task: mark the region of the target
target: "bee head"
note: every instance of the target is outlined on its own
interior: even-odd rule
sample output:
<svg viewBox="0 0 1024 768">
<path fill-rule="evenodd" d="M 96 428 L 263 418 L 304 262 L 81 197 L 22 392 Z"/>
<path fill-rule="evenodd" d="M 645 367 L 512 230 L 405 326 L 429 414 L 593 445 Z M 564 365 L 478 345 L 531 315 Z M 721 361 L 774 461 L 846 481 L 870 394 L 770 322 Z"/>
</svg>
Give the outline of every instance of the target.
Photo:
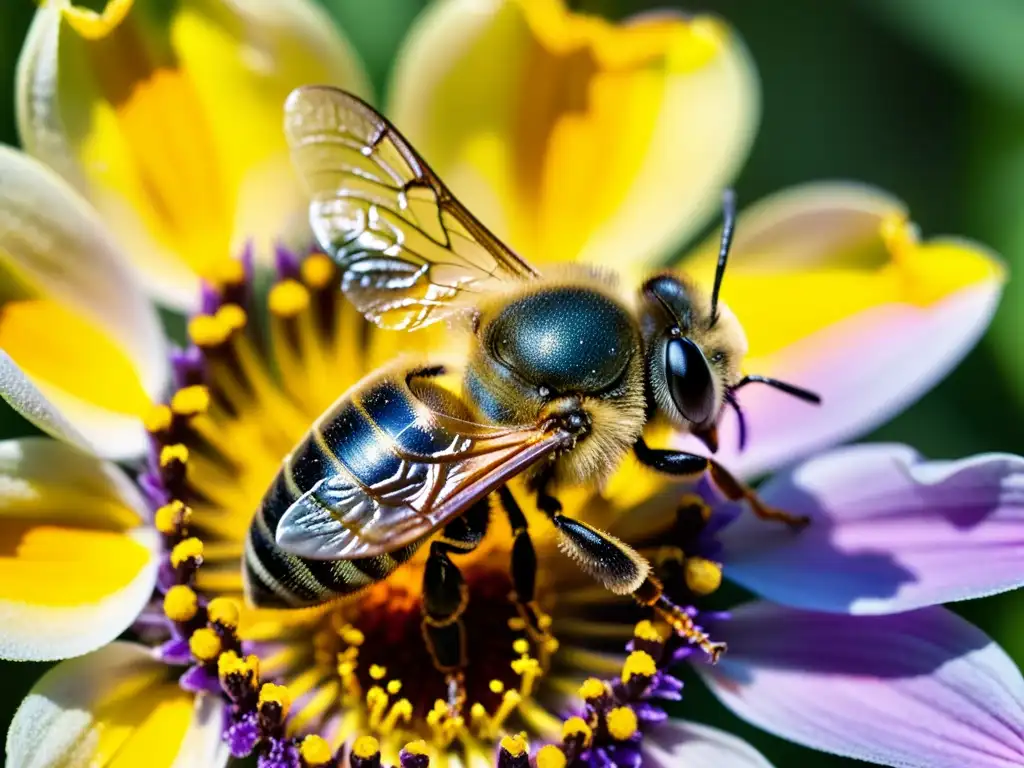
<svg viewBox="0 0 1024 768">
<path fill-rule="evenodd" d="M 712 309 L 712 302 L 697 286 L 676 274 L 660 274 L 648 280 L 642 288 L 644 345 L 648 386 L 657 410 L 677 427 L 696 433 L 713 431 L 726 395 L 737 381 L 747 344 L 743 329 L 729 308 L 719 303 Z"/>
</svg>

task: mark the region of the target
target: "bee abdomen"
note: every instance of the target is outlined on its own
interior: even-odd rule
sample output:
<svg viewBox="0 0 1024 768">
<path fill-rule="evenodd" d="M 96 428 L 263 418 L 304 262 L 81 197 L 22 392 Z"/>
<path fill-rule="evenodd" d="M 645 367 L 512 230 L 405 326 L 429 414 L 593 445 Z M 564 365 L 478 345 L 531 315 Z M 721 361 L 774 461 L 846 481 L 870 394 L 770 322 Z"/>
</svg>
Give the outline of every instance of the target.
<svg viewBox="0 0 1024 768">
<path fill-rule="evenodd" d="M 421 466 L 403 460 L 396 451 L 425 455 L 448 448 L 452 440 L 432 434 L 418 423 L 416 405 L 408 399 L 407 390 L 385 377 L 361 392 L 355 390 L 335 403 L 317 422 L 284 463 L 263 500 L 250 528 L 245 555 L 245 579 L 247 596 L 256 605 L 270 607 L 297 607 L 313 605 L 355 592 L 387 577 L 392 571 L 411 557 L 420 542 L 378 556 L 348 560 L 313 560 L 289 554 L 278 546 L 274 537 L 281 517 L 298 498 L 323 479 L 340 475 L 348 477 L 355 493 L 363 497 L 346 513 L 343 522 L 358 526 L 362 520 L 372 518 L 379 510 L 374 496 L 397 502 L 418 486 L 407 475 Z"/>
</svg>

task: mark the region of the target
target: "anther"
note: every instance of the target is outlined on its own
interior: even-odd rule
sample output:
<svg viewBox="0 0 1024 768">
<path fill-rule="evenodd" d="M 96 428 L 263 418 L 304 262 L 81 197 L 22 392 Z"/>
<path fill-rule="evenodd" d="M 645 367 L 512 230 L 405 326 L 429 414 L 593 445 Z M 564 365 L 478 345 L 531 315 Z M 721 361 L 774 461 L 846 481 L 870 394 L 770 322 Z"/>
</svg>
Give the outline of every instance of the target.
<svg viewBox="0 0 1024 768">
<path fill-rule="evenodd" d="M 209 620 L 227 629 L 236 629 L 240 620 L 238 604 L 232 599 L 223 597 L 218 597 L 211 600 L 207 608 Z"/>
<path fill-rule="evenodd" d="M 174 500 L 169 503 L 158 508 L 154 514 L 154 524 L 158 531 L 166 536 L 181 535 L 186 532 L 192 514 L 191 509 L 178 500 Z"/>
<path fill-rule="evenodd" d="M 332 752 L 327 741 L 320 736 L 315 734 L 311 734 L 304 737 L 300 744 L 299 751 L 303 764 L 309 768 L 317 768 L 330 764 L 333 758 Z"/>
<path fill-rule="evenodd" d="M 285 686 L 271 683 L 264 683 L 260 688 L 257 706 L 261 726 L 267 732 L 271 734 L 279 732 L 289 712 L 291 701 L 290 694 Z"/>
<path fill-rule="evenodd" d="M 195 592 L 189 587 L 185 585 L 173 585 L 164 596 L 163 606 L 165 615 L 174 622 L 186 622 L 195 617 L 198 609 L 198 598 Z"/>
<path fill-rule="evenodd" d="M 634 650 L 645 652 L 657 662 L 660 660 L 665 648 L 665 643 L 671 635 L 671 630 L 664 624 L 656 624 L 648 620 L 642 620 L 634 628 L 633 646 Z"/>
<path fill-rule="evenodd" d="M 225 304 L 218 309 L 216 313 L 216 319 L 226 327 L 229 335 L 244 328 L 248 320 L 246 312 L 239 306 L 235 304 Z"/>
<path fill-rule="evenodd" d="M 249 655 L 244 660 L 234 651 L 228 650 L 221 653 L 217 660 L 218 677 L 221 683 L 222 688 L 233 702 L 240 705 L 247 701 L 252 701 L 259 674 L 259 658 L 254 655 Z"/>
<path fill-rule="evenodd" d="M 621 706 L 613 709 L 606 714 L 606 724 L 608 732 L 612 738 L 621 741 L 631 738 L 636 732 L 638 728 L 638 720 L 635 712 L 629 706 Z"/>
<path fill-rule="evenodd" d="M 698 557 L 691 557 L 686 560 L 684 572 L 687 587 L 695 594 L 701 596 L 713 593 L 720 587 L 722 580 L 722 569 L 720 565 L 704 558 Z"/>
<path fill-rule="evenodd" d="M 576 747 L 577 753 L 589 746 L 592 736 L 592 729 L 582 718 L 577 716 L 568 718 L 563 724 L 562 733 L 562 740 L 567 744 L 573 743 Z"/>
<path fill-rule="evenodd" d="M 188 448 L 183 444 L 177 442 L 176 444 L 166 445 L 160 450 L 159 461 L 160 473 L 164 486 L 169 489 L 177 488 L 184 481 L 186 477 L 189 454 Z"/>
<path fill-rule="evenodd" d="M 623 665 L 621 676 L 621 680 L 630 698 L 639 697 L 648 687 L 657 671 L 656 662 L 650 654 L 644 651 L 637 650 L 630 653 Z"/>
<path fill-rule="evenodd" d="M 335 274 L 334 263 L 323 253 L 313 253 L 302 262 L 300 269 L 303 282 L 315 289 L 322 289 L 328 286 Z"/>
<path fill-rule="evenodd" d="M 580 686 L 578 690 L 579 696 L 585 701 L 593 705 L 608 695 L 608 688 L 605 682 L 597 678 L 592 677 L 586 679 Z"/>
<path fill-rule="evenodd" d="M 165 433 L 170 429 L 172 421 L 172 414 L 171 410 L 168 406 L 161 404 L 153 405 L 144 418 L 144 425 L 146 429 L 150 434 L 155 435 Z"/>
<path fill-rule="evenodd" d="M 522 638 L 514 640 L 512 647 L 514 652 L 521 655 L 524 655 L 528 653 L 530 648 L 529 643 L 526 639 Z"/>
<path fill-rule="evenodd" d="M 349 761 L 351 768 L 379 768 L 381 764 L 381 759 L 379 742 L 373 736 L 361 736 L 353 743 L 349 757 Z"/>
<path fill-rule="evenodd" d="M 208 663 L 216 660 L 222 649 L 221 638 L 212 629 L 204 627 L 193 632 L 189 639 L 189 648 L 196 660 L 202 663 Z"/>
<path fill-rule="evenodd" d="M 383 679 L 387 673 L 386 667 L 376 664 L 374 664 L 369 667 L 369 674 L 371 678 L 378 681 Z"/>
<path fill-rule="evenodd" d="M 245 268 L 243 262 L 237 259 L 223 259 L 216 264 L 212 272 L 211 277 L 218 285 L 235 285 L 243 283 L 246 279 Z"/>
<path fill-rule="evenodd" d="M 498 768 L 528 768 L 529 762 L 528 746 L 524 737 L 518 734 L 503 737 L 500 742 L 499 753 L 497 762 Z"/>
<path fill-rule="evenodd" d="M 406 744 L 400 752 L 399 758 L 401 768 L 428 768 L 430 761 L 429 752 L 425 741 L 421 740 L 416 740 Z"/>
<path fill-rule="evenodd" d="M 203 556 L 203 545 L 200 539 L 194 537 L 190 537 L 183 540 L 174 546 L 170 554 L 170 561 L 172 566 L 177 569 L 182 567 L 183 565 L 190 564 L 195 567 L 201 564 Z"/>
<path fill-rule="evenodd" d="M 300 283 L 294 280 L 285 280 L 274 285 L 269 294 L 268 303 L 272 313 L 281 317 L 294 317 L 307 308 L 310 302 L 309 291 Z"/>
<path fill-rule="evenodd" d="M 202 348 L 211 348 L 216 347 L 224 343 L 230 334 L 231 329 L 216 317 L 212 315 L 198 315 L 190 320 L 188 327 L 188 334 L 193 343 Z"/>
<path fill-rule="evenodd" d="M 208 389 L 202 385 L 193 385 L 177 390 L 172 397 L 170 408 L 176 414 L 187 417 L 197 415 L 207 411 L 210 404 L 210 397 Z"/>
<path fill-rule="evenodd" d="M 567 764 L 567 758 L 565 753 L 555 745 L 549 744 L 540 748 L 537 752 L 535 758 L 536 768 L 564 768 Z"/>
</svg>

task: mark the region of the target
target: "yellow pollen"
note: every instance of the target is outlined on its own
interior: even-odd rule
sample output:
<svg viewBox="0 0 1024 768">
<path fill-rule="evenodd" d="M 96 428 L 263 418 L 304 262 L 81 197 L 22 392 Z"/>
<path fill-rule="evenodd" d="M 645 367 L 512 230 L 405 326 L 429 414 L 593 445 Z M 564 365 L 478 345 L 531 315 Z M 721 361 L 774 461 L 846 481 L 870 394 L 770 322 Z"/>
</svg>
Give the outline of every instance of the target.
<svg viewBox="0 0 1024 768">
<path fill-rule="evenodd" d="M 171 410 L 168 406 L 161 404 L 153 406 L 144 418 L 144 426 L 148 433 L 154 434 L 165 431 L 169 429 L 171 425 L 173 416 Z"/>
<path fill-rule="evenodd" d="M 230 333 L 231 329 L 218 318 L 210 315 L 200 315 L 193 318 L 188 325 L 188 336 L 198 347 L 214 347 L 224 343 Z"/>
<path fill-rule="evenodd" d="M 504 685 L 502 681 L 498 679 L 492 679 L 489 683 L 489 688 L 492 693 L 497 694 L 502 693 L 504 689 Z"/>
<path fill-rule="evenodd" d="M 520 639 L 515 640 L 512 647 L 514 651 L 518 654 L 528 654 L 530 646 L 527 640 L 523 638 L 518 638 Z"/>
<path fill-rule="evenodd" d="M 566 757 L 560 748 L 553 744 L 549 744 L 540 748 L 535 757 L 536 768 L 565 768 L 567 762 Z"/>
<path fill-rule="evenodd" d="M 315 734 L 310 734 L 303 739 L 300 745 L 300 754 L 303 761 L 308 764 L 315 765 L 322 765 L 330 762 L 332 758 L 332 754 L 331 749 L 327 741 L 320 736 Z"/>
<path fill-rule="evenodd" d="M 222 645 L 221 640 L 215 631 L 209 628 L 201 628 L 193 632 L 189 640 L 189 648 L 195 658 L 202 662 L 210 662 L 217 658 L 221 651 Z"/>
<path fill-rule="evenodd" d="M 369 736 L 361 736 L 353 743 L 352 752 L 356 757 L 363 759 L 368 759 L 379 753 L 379 743 L 376 738 Z"/>
<path fill-rule="evenodd" d="M 429 754 L 428 748 L 426 742 L 423 740 L 416 740 L 405 744 L 404 749 L 407 753 L 415 755 L 423 755 L 425 756 Z"/>
<path fill-rule="evenodd" d="M 528 749 L 528 745 L 522 735 L 517 734 L 515 735 L 508 735 L 502 738 L 500 742 L 500 747 L 514 757 L 524 754 Z"/>
<path fill-rule="evenodd" d="M 158 531 L 166 535 L 170 535 L 178 532 L 179 526 L 187 525 L 191 517 L 191 509 L 183 504 L 180 500 L 175 500 L 157 509 L 154 515 L 154 524 Z"/>
<path fill-rule="evenodd" d="M 634 633 L 635 638 L 649 642 L 660 643 L 665 642 L 668 637 L 668 628 L 663 625 L 657 625 L 649 620 L 642 620 L 635 626 Z"/>
<path fill-rule="evenodd" d="M 602 697 L 606 692 L 606 687 L 604 682 L 597 678 L 592 677 L 585 680 L 580 686 L 578 690 L 579 696 L 585 700 L 592 700 Z"/>
<path fill-rule="evenodd" d="M 190 537 L 179 542 L 172 550 L 170 556 L 170 560 L 173 567 L 177 568 L 189 559 L 201 560 L 203 553 L 203 544 L 198 538 Z"/>
<path fill-rule="evenodd" d="M 401 691 L 402 685 L 401 680 L 392 680 L 387 683 L 386 689 L 390 695 L 397 695 Z"/>
<path fill-rule="evenodd" d="M 563 741 L 578 735 L 582 735 L 583 739 L 583 746 L 589 745 L 592 735 L 592 730 L 588 724 L 580 717 L 572 717 L 564 722 L 562 730 L 562 737 Z"/>
<path fill-rule="evenodd" d="M 684 573 L 687 586 L 691 591 L 698 595 L 709 595 L 718 589 L 722 581 L 722 569 L 718 564 L 700 557 L 692 557 L 687 559 Z"/>
<path fill-rule="evenodd" d="M 615 708 L 608 712 L 606 720 L 609 734 L 616 740 L 625 740 L 630 738 L 636 731 L 638 726 L 638 722 L 636 714 L 630 707 L 624 706 L 620 706 Z"/>
<path fill-rule="evenodd" d="M 282 716 L 286 716 L 290 707 L 291 702 L 291 698 L 287 688 L 285 686 L 272 683 L 264 683 L 261 687 L 259 693 L 258 704 L 261 708 L 264 704 L 275 703 L 279 705 L 282 712 Z"/>
<path fill-rule="evenodd" d="M 622 682 L 626 683 L 635 676 L 652 677 L 657 671 L 656 664 L 652 656 L 643 651 L 635 651 L 630 653 L 623 665 L 621 676 Z"/>
<path fill-rule="evenodd" d="M 217 310 L 216 317 L 228 330 L 229 334 L 245 327 L 247 320 L 246 312 L 240 307 L 234 304 L 227 304 L 222 306 Z"/>
<path fill-rule="evenodd" d="M 268 301 L 271 312 L 282 317 L 292 317 L 303 311 L 308 307 L 310 300 L 309 292 L 302 284 L 293 280 L 286 280 L 277 284 L 271 289 Z"/>
<path fill-rule="evenodd" d="M 219 284 L 241 284 L 245 279 L 245 270 L 244 265 L 240 260 L 232 259 L 218 261 L 212 272 L 211 277 Z"/>
<path fill-rule="evenodd" d="M 191 416 L 206 412 L 210 403 L 210 395 L 206 387 L 201 385 L 196 385 L 179 389 L 173 396 L 171 400 L 171 408 L 174 413 L 186 416 Z"/>
<path fill-rule="evenodd" d="M 177 443 L 170 445 L 164 446 L 161 450 L 159 461 L 161 467 L 166 467 L 175 462 L 179 462 L 183 464 L 187 464 L 189 453 L 188 448 L 183 444 Z"/>
<path fill-rule="evenodd" d="M 356 646 L 362 645 L 365 639 L 363 634 L 358 628 L 347 626 L 341 630 L 341 637 L 343 641 L 349 645 Z"/>
<path fill-rule="evenodd" d="M 335 273 L 334 264 L 325 254 L 317 253 L 309 256 L 301 263 L 301 275 L 304 282 L 313 288 L 320 289 L 326 287 Z"/>
<path fill-rule="evenodd" d="M 245 662 L 235 651 L 229 650 L 220 654 L 217 661 L 218 675 L 222 679 L 234 674 L 245 675 L 248 669 Z"/>
<path fill-rule="evenodd" d="M 380 680 L 385 677 L 387 672 L 386 668 L 380 665 L 374 664 L 369 667 L 369 674 L 372 679 L 376 680 Z"/>
<path fill-rule="evenodd" d="M 198 598 L 194 591 L 186 585 L 174 585 L 167 592 L 164 598 L 163 604 L 165 615 L 173 621 L 180 622 L 188 621 L 195 616 L 198 606 Z"/>
<path fill-rule="evenodd" d="M 237 627 L 239 620 L 239 609 L 236 602 L 230 598 L 218 597 L 210 601 L 208 608 L 209 620 L 216 623 L 232 629 Z"/>
</svg>

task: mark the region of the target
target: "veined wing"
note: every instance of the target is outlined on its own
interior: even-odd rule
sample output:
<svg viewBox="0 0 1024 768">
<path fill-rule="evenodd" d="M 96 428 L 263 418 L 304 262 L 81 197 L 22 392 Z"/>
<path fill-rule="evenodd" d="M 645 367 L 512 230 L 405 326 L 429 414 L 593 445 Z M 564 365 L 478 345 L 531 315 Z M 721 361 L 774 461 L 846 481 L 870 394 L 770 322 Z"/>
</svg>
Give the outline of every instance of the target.
<svg viewBox="0 0 1024 768">
<path fill-rule="evenodd" d="M 466 309 L 479 294 L 499 287 L 502 281 L 531 279 L 539 273 L 502 243 L 458 201 L 414 149 L 384 117 L 355 96 L 328 86 L 309 86 L 292 91 L 285 105 L 285 130 L 296 167 L 311 195 L 310 222 L 318 242 L 342 267 L 342 290 L 367 318 L 384 328 L 414 330 Z"/>
<path fill-rule="evenodd" d="M 538 427 L 511 428 L 480 424 L 437 410 L 415 394 L 403 376 L 385 375 L 365 388 L 353 390 L 351 396 L 341 401 L 331 423 L 354 441 L 363 428 L 357 421 L 385 405 L 390 418 L 377 420 L 374 428 L 385 432 L 373 443 L 375 471 L 384 465 L 389 469 L 370 484 L 361 479 L 353 458 L 346 457 L 346 450 L 357 445 L 343 445 L 336 453 L 340 462 L 337 471 L 319 481 L 288 508 L 277 525 L 276 544 L 291 554 L 310 559 L 351 559 L 375 556 L 401 548 L 422 538 L 464 512 L 470 505 L 573 440 L 570 433 L 559 428 L 545 429 Z M 366 450 L 362 447 L 359 460 L 366 462 Z"/>
</svg>

